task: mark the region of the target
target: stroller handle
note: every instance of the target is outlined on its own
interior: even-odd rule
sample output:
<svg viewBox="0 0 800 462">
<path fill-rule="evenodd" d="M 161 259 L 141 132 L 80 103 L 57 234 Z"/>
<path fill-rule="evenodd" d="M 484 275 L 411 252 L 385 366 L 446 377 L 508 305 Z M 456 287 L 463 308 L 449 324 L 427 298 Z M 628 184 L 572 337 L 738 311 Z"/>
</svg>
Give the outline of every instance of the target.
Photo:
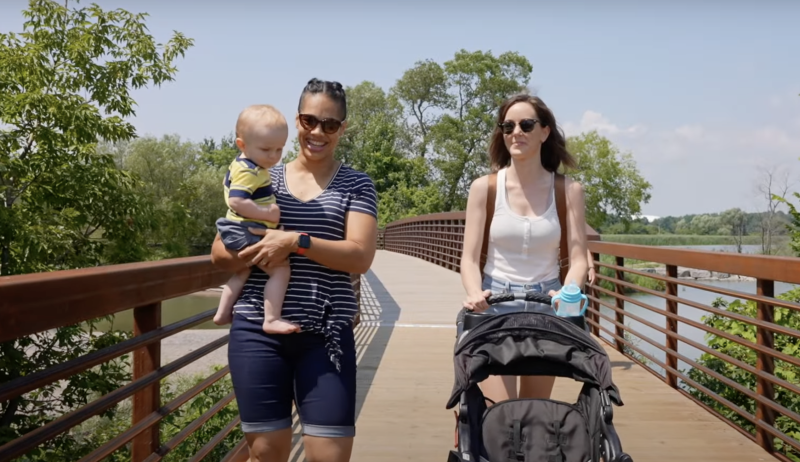
<svg viewBox="0 0 800 462">
<path fill-rule="evenodd" d="M 552 297 L 544 293 L 536 291 L 518 291 L 520 292 L 498 293 L 493 293 L 485 299 L 489 305 L 518 300 L 522 300 L 530 302 L 536 302 L 548 305 L 551 305 Z M 478 324 L 492 315 L 488 313 L 466 310 L 464 314 L 463 326 L 464 330 L 462 336 Z M 583 329 L 587 329 L 583 316 L 569 317 L 563 318 Z"/>
<path fill-rule="evenodd" d="M 550 305 L 552 300 L 550 296 L 541 292 L 533 291 L 529 291 L 525 292 L 494 293 L 485 299 L 489 305 L 517 300 L 522 300 L 530 302 L 536 302 Z"/>
</svg>

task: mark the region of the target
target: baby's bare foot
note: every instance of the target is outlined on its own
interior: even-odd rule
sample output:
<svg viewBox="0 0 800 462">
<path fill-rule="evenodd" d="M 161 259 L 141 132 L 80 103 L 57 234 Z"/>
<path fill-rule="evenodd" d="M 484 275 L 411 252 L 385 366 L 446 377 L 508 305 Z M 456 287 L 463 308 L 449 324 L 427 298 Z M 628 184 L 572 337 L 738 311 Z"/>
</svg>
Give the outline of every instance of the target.
<svg viewBox="0 0 800 462">
<path fill-rule="evenodd" d="M 279 319 L 269 320 L 265 320 L 263 324 L 263 329 L 266 333 L 275 334 L 287 334 L 301 331 L 298 325 L 279 318 Z"/>
</svg>

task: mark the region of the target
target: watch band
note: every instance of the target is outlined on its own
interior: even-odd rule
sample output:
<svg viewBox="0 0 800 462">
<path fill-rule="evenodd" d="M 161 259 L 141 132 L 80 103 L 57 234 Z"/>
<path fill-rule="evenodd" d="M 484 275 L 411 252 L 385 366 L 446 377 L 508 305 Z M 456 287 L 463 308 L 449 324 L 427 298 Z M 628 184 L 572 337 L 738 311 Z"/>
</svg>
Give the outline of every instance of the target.
<svg viewBox="0 0 800 462">
<path fill-rule="evenodd" d="M 304 255 L 307 250 L 310 246 L 310 238 L 307 233 L 299 233 L 298 244 L 298 248 L 296 252 L 299 255 Z"/>
</svg>

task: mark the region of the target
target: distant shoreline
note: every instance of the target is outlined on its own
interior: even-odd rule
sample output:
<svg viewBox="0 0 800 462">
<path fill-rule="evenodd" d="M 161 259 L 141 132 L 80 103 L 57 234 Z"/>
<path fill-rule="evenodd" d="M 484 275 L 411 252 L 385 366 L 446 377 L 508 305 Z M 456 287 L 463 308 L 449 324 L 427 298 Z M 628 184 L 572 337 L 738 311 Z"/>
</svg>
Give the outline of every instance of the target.
<svg viewBox="0 0 800 462">
<path fill-rule="evenodd" d="M 222 291 L 221 287 L 217 288 L 213 288 L 207 289 L 189 294 L 195 296 L 220 297 Z"/>
</svg>

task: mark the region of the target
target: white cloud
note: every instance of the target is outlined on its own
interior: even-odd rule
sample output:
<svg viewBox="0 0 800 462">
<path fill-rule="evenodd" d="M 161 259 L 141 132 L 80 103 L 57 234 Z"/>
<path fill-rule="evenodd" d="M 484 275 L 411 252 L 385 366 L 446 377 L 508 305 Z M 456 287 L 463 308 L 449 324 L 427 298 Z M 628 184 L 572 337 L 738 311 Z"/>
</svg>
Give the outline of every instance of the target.
<svg viewBox="0 0 800 462">
<path fill-rule="evenodd" d="M 675 134 L 683 139 L 692 141 L 696 141 L 700 139 L 705 135 L 706 135 L 706 131 L 703 126 L 699 125 L 686 125 L 678 127 L 674 130 Z"/>
<path fill-rule="evenodd" d="M 564 124 L 564 130 L 569 136 L 595 130 L 612 141 L 621 151 L 631 153 L 641 173 L 653 186 L 651 202 L 642 209 L 642 214 L 667 215 L 714 212 L 737 206 L 752 210 L 751 187 L 756 179 L 757 167 L 775 164 L 792 166 L 800 156 L 800 110 L 769 118 L 751 117 L 752 122 L 734 126 L 723 126 L 705 123 L 658 127 L 636 124 L 626 127 L 614 123 L 613 116 L 606 116 L 597 111 L 586 110 L 578 123 L 570 121 Z"/>
<path fill-rule="evenodd" d="M 646 127 L 642 124 L 638 124 L 627 127 L 621 127 L 613 123 L 601 113 L 587 109 L 584 113 L 579 124 L 575 124 L 571 122 L 565 123 L 563 127 L 566 134 L 570 136 L 595 130 L 604 135 L 621 135 L 634 136 L 642 134 L 647 131 Z"/>
<path fill-rule="evenodd" d="M 564 124 L 564 132 L 570 136 L 594 130 L 607 137 L 624 150 L 630 150 L 639 162 L 652 162 L 656 163 L 671 162 L 688 158 L 700 160 L 718 160 L 727 162 L 753 164 L 767 157 L 777 161 L 787 156 L 800 157 L 800 131 L 794 130 L 794 126 L 800 126 L 800 118 L 793 119 L 783 128 L 772 125 L 756 126 L 755 125 L 721 129 L 699 124 L 683 125 L 672 128 L 649 128 L 640 123 L 625 127 L 615 124 L 610 118 L 597 111 L 585 110 L 579 123 L 569 121 Z"/>
</svg>

